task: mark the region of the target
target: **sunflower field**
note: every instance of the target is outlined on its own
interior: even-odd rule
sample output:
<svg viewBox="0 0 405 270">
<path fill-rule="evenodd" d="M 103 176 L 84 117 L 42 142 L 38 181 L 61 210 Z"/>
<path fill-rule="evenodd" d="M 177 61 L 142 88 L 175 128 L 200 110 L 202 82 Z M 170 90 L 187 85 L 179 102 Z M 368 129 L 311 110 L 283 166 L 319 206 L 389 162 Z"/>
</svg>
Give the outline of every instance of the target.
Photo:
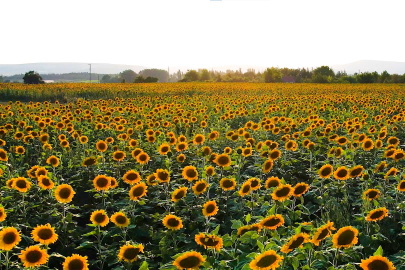
<svg viewBox="0 0 405 270">
<path fill-rule="evenodd" d="M 52 269 L 75 270 L 139 269 L 288 270 L 342 270 L 405 270 L 405 86 L 387 84 L 353 85 L 230 83 L 162 83 L 157 84 L 62 84 L 40 85 L 0 84 L 0 269 Z"/>
</svg>

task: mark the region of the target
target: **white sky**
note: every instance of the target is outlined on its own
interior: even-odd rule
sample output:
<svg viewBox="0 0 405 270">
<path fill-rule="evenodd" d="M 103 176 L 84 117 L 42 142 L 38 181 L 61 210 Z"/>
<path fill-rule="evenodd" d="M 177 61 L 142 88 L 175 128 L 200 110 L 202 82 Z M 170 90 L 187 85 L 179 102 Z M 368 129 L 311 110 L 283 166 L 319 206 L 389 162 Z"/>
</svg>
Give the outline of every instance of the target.
<svg viewBox="0 0 405 270">
<path fill-rule="evenodd" d="M 245 65 L 293 67 L 342 64 L 360 60 L 372 60 L 405 61 L 404 11 L 405 0 L 386 0 L 382 1 L 366 0 L 264 0 L 260 1 L 244 0 L 225 0 L 221 1 L 199 0 L 134 0 L 130 1 L 118 0 L 113 1 L 91 0 L 39 0 L 35 1 L 9 0 L 2 0 L 0 4 L 0 24 L 1 28 L 0 41 L 0 64 L 10 64 L 44 62 L 75 62 L 129 64 L 160 68 L 176 66 L 208 67 L 226 65 Z"/>
</svg>

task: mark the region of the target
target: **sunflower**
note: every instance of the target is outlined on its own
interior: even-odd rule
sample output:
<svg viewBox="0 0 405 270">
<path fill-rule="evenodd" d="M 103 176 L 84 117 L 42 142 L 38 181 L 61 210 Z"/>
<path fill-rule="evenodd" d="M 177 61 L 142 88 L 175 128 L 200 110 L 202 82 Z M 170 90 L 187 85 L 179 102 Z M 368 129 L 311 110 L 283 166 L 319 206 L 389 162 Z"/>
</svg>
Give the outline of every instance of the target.
<svg viewBox="0 0 405 270">
<path fill-rule="evenodd" d="M 159 148 L 159 154 L 162 155 L 167 155 L 167 154 L 170 150 L 170 145 L 166 143 L 164 143 L 160 145 Z"/>
<path fill-rule="evenodd" d="M 125 152 L 117 150 L 118 151 L 113 152 L 113 159 L 116 161 L 120 161 L 124 160 L 124 159 L 126 156 Z"/>
<path fill-rule="evenodd" d="M 109 189 L 111 185 L 111 181 L 110 177 L 103 175 L 97 175 L 93 180 L 93 184 L 96 190 L 99 191 L 103 190 L 107 190 Z"/>
<path fill-rule="evenodd" d="M 205 249 L 216 249 L 218 252 L 223 246 L 223 242 L 222 238 L 216 235 L 210 235 L 202 233 L 195 235 L 195 240 L 198 245 L 204 246 Z"/>
<path fill-rule="evenodd" d="M 188 148 L 188 144 L 185 142 L 181 142 L 176 145 L 176 150 L 177 152 L 181 152 L 187 150 Z"/>
<path fill-rule="evenodd" d="M 193 142 L 194 145 L 199 145 L 204 143 L 205 139 L 205 136 L 201 134 L 198 134 L 194 137 Z"/>
<path fill-rule="evenodd" d="M 320 169 L 318 173 L 319 177 L 322 178 L 326 179 L 330 177 L 333 173 L 333 167 L 329 164 L 325 164 L 327 165 L 323 165 Z"/>
<path fill-rule="evenodd" d="M 218 208 L 216 202 L 213 200 L 206 202 L 203 206 L 202 212 L 205 217 L 212 216 L 216 215 L 218 211 Z"/>
<path fill-rule="evenodd" d="M 252 190 L 256 190 L 260 189 L 261 185 L 260 183 L 260 179 L 256 178 L 251 178 L 248 180 L 250 183 L 250 185 Z"/>
<path fill-rule="evenodd" d="M 336 139 L 336 142 L 340 145 L 346 145 L 344 144 L 348 143 L 348 139 L 345 137 L 340 137 Z"/>
<path fill-rule="evenodd" d="M 405 180 L 403 180 L 398 184 L 397 188 L 399 191 L 404 192 L 405 190 Z"/>
<path fill-rule="evenodd" d="M 123 179 L 124 182 L 131 185 L 135 184 L 141 181 L 141 178 L 139 173 L 133 170 L 129 170 L 131 171 L 128 171 L 124 174 Z"/>
<path fill-rule="evenodd" d="M 38 225 L 32 232 L 32 237 L 34 240 L 35 241 L 39 242 L 44 245 L 47 245 L 52 244 L 56 242 L 58 238 L 58 236 L 55 232 L 53 227 L 48 223 L 49 224 L 43 225 Z"/>
<path fill-rule="evenodd" d="M 277 149 L 275 149 L 271 151 L 268 156 L 270 159 L 274 161 L 278 159 L 281 155 L 281 151 Z"/>
<path fill-rule="evenodd" d="M 13 187 L 14 180 L 17 178 L 13 178 L 11 179 L 10 179 L 6 181 L 6 185 L 8 189 L 12 189 Z"/>
<path fill-rule="evenodd" d="M 184 154 L 179 154 L 181 155 L 177 156 L 176 160 L 178 161 L 176 162 L 183 163 L 184 162 L 186 158 Z"/>
<path fill-rule="evenodd" d="M 57 157 L 52 155 L 52 156 L 49 157 L 46 161 L 46 163 L 54 167 L 55 167 L 59 166 L 60 162 L 58 157 L 57 159 Z"/>
<path fill-rule="evenodd" d="M 136 160 L 137 156 L 144 151 L 140 148 L 138 148 L 134 149 L 131 153 L 132 157 Z"/>
<path fill-rule="evenodd" d="M 369 151 L 374 148 L 374 144 L 373 140 L 369 139 L 365 139 L 362 144 L 362 147 L 364 151 Z"/>
<path fill-rule="evenodd" d="M 181 218 L 178 217 L 174 215 L 169 214 L 167 215 L 166 215 L 162 222 L 164 226 L 168 229 L 173 230 L 178 230 L 182 228 L 183 226 Z"/>
<path fill-rule="evenodd" d="M 265 228 L 271 230 L 276 230 L 276 229 L 284 224 L 284 218 L 279 214 L 275 214 L 277 215 L 272 215 L 265 218 L 260 222 L 260 225 Z"/>
<path fill-rule="evenodd" d="M 41 250 L 39 246 L 31 246 L 21 251 L 21 255 L 19 255 L 19 257 L 23 263 L 24 267 L 27 268 L 31 268 L 39 266 L 44 264 L 48 261 L 49 257 L 49 256 L 46 249 L 42 249 Z"/>
<path fill-rule="evenodd" d="M 15 153 L 20 154 L 21 154 L 21 155 L 25 153 L 25 148 L 22 146 L 17 146 L 15 149 Z"/>
<path fill-rule="evenodd" d="M 241 197 L 243 197 L 247 195 L 249 195 L 249 194 L 252 190 L 250 181 L 246 181 L 246 182 L 242 184 L 242 186 L 239 191 L 240 192 L 238 192 Z"/>
<path fill-rule="evenodd" d="M 17 190 L 22 193 L 26 193 L 30 188 L 32 184 L 24 177 L 16 177 L 18 178 L 13 178 L 12 188 L 16 189 Z"/>
<path fill-rule="evenodd" d="M 42 167 L 38 167 L 35 171 L 35 177 L 37 178 L 42 175 L 46 176 L 48 174 L 48 170 L 47 172 L 46 168 Z"/>
<path fill-rule="evenodd" d="M 333 230 L 337 230 L 333 227 L 335 223 L 328 221 L 327 224 L 324 225 L 318 228 L 311 241 L 314 245 L 319 246 L 320 242 L 331 235 Z"/>
<path fill-rule="evenodd" d="M 88 267 L 87 256 L 84 256 L 84 257 L 77 254 L 72 254 L 72 256 L 68 257 L 66 257 L 64 262 L 63 265 L 63 270 L 88 270 Z"/>
<path fill-rule="evenodd" d="M 367 216 L 366 219 L 368 221 L 372 221 L 377 222 L 378 220 L 382 220 L 383 218 L 388 216 L 389 212 L 385 207 L 380 207 L 382 208 L 378 208 L 371 211 L 370 212 Z"/>
<path fill-rule="evenodd" d="M 183 178 L 191 182 L 192 181 L 198 179 L 198 172 L 196 168 L 197 167 L 191 166 L 187 166 L 183 169 L 182 174 Z"/>
<path fill-rule="evenodd" d="M 209 156 L 211 153 L 211 148 L 207 146 L 206 146 L 202 148 L 201 151 L 204 156 Z"/>
<path fill-rule="evenodd" d="M 289 184 L 285 185 L 282 185 L 282 184 L 274 190 L 272 194 L 273 201 L 274 200 L 276 200 L 281 202 L 290 198 L 292 195 L 294 191 L 294 189 Z"/>
<path fill-rule="evenodd" d="M 276 177 L 272 176 L 274 177 L 270 177 L 266 180 L 265 184 L 265 188 L 268 189 L 273 187 L 277 187 L 281 185 L 281 180 L 277 177 Z"/>
<path fill-rule="evenodd" d="M 405 154 L 403 150 L 396 150 L 392 157 L 395 161 L 398 161 L 405 158 Z"/>
<path fill-rule="evenodd" d="M 294 189 L 294 190 L 292 194 L 295 197 L 300 197 L 304 194 L 309 190 L 309 185 L 303 182 L 297 184 L 296 185 L 293 189 Z"/>
<path fill-rule="evenodd" d="M 283 256 L 279 256 L 274 250 L 268 250 L 270 251 L 266 251 L 259 255 L 254 258 L 249 264 L 250 269 L 255 270 L 274 270 L 279 267 L 284 257 Z"/>
<path fill-rule="evenodd" d="M 55 191 L 55 197 L 58 202 L 63 203 L 67 203 L 71 202 L 73 197 L 76 193 L 69 184 L 62 184 L 57 187 Z"/>
<path fill-rule="evenodd" d="M 399 143 L 400 142 L 398 138 L 396 137 L 391 137 L 387 139 L 387 143 L 390 145 L 392 145 L 397 146 Z"/>
<path fill-rule="evenodd" d="M 134 201 L 136 201 L 140 199 L 142 197 L 146 195 L 147 191 L 147 187 L 145 183 L 141 182 L 133 186 L 132 187 L 129 192 L 130 199 Z"/>
<path fill-rule="evenodd" d="M 204 180 L 199 180 L 201 181 L 197 181 L 193 186 L 192 189 L 195 195 L 197 195 L 197 196 L 203 193 L 209 186 L 209 184 Z"/>
<path fill-rule="evenodd" d="M 205 170 L 206 175 L 209 176 L 213 176 L 215 174 L 215 170 L 214 167 L 210 166 L 208 166 Z"/>
<path fill-rule="evenodd" d="M 149 155 L 147 153 L 143 152 L 139 154 L 136 159 L 139 164 L 143 165 L 147 163 L 150 159 Z"/>
<path fill-rule="evenodd" d="M 97 163 L 97 158 L 93 157 L 88 157 L 84 159 L 82 163 L 82 166 L 85 167 L 86 167 L 94 165 L 98 164 Z"/>
<path fill-rule="evenodd" d="M 249 148 L 243 148 L 242 151 L 242 156 L 247 157 L 251 155 L 252 153 L 252 149 L 248 147 Z"/>
<path fill-rule="evenodd" d="M 109 219 L 105 211 L 103 210 L 96 210 L 92 212 L 90 219 L 91 222 L 95 225 L 103 227 L 107 225 L 109 223 Z"/>
<path fill-rule="evenodd" d="M 348 169 L 344 166 L 342 166 L 338 168 L 334 173 L 334 177 L 339 180 L 345 180 L 349 179 L 350 173 Z"/>
<path fill-rule="evenodd" d="M 118 186 L 118 184 L 117 180 L 113 177 L 108 177 L 110 178 L 111 186 L 110 184 L 110 189 L 112 189 Z"/>
<path fill-rule="evenodd" d="M 170 175 L 169 171 L 161 169 L 157 169 L 155 174 L 154 174 L 156 178 L 159 182 L 160 183 L 168 183 L 170 180 Z"/>
<path fill-rule="evenodd" d="M 147 185 L 152 186 L 157 185 L 159 182 L 156 177 L 155 174 L 152 174 L 148 176 L 146 180 Z"/>
<path fill-rule="evenodd" d="M 186 196 L 188 187 L 181 187 L 179 188 L 174 191 L 173 192 L 171 196 L 171 201 L 177 202 L 182 199 L 182 198 Z"/>
<path fill-rule="evenodd" d="M 351 178 L 360 177 L 363 173 L 364 169 L 363 166 L 359 165 L 356 166 L 350 169 L 349 173 L 349 177 Z"/>
<path fill-rule="evenodd" d="M 0 232 L 0 249 L 4 251 L 8 251 L 14 248 L 21 240 L 20 234 L 15 227 L 8 227 L 7 228 L 3 228 Z"/>
<path fill-rule="evenodd" d="M 5 211 L 4 207 L 0 206 L 0 222 L 4 221 L 6 219 L 7 215 Z"/>
<path fill-rule="evenodd" d="M 280 251 L 284 253 L 288 253 L 292 251 L 297 248 L 302 247 L 303 244 L 309 242 L 309 235 L 305 233 L 300 233 L 295 235 L 284 245 L 283 246 Z"/>
<path fill-rule="evenodd" d="M 383 161 L 378 164 L 377 165 L 374 171 L 374 173 L 376 173 L 384 170 L 388 165 L 385 161 Z"/>
<path fill-rule="evenodd" d="M 231 165 L 231 159 L 228 154 L 222 153 L 224 154 L 221 154 L 217 155 L 214 161 L 218 166 L 222 167 L 226 167 Z"/>
<path fill-rule="evenodd" d="M 242 236 L 243 234 L 247 232 L 252 231 L 260 232 L 262 228 L 263 227 L 259 224 L 261 223 L 256 223 L 258 224 L 255 224 L 243 226 L 238 229 L 237 234 L 238 236 Z"/>
<path fill-rule="evenodd" d="M 358 237 L 357 239 L 358 234 L 358 230 L 355 228 L 351 226 L 347 226 L 340 229 L 334 234 L 332 239 L 333 245 L 333 247 L 338 248 L 349 248 L 358 243 Z"/>
<path fill-rule="evenodd" d="M 390 175 L 391 176 L 396 176 L 396 174 L 400 171 L 393 167 L 385 174 L 385 175 L 384 177 L 387 181 Z"/>
<path fill-rule="evenodd" d="M 140 252 L 144 253 L 143 252 L 144 248 L 142 244 L 136 245 L 132 245 L 128 242 L 127 241 L 126 245 L 120 247 L 120 250 L 118 255 L 119 261 L 123 261 L 131 263 L 137 260 L 137 257 Z"/>
<path fill-rule="evenodd" d="M 96 145 L 96 149 L 100 152 L 104 152 L 108 149 L 108 145 L 105 141 L 101 140 L 97 142 Z"/>
<path fill-rule="evenodd" d="M 130 221 L 123 212 L 119 211 L 121 212 L 114 213 L 110 218 L 110 219 L 117 227 L 122 228 L 127 227 L 130 223 Z"/>
<path fill-rule="evenodd" d="M 220 186 L 223 190 L 227 191 L 228 190 L 234 190 L 236 186 L 236 181 L 234 179 L 226 178 L 222 178 L 220 181 Z"/>
<path fill-rule="evenodd" d="M 366 199 L 370 201 L 374 199 L 375 199 L 379 198 L 380 192 L 379 190 L 375 189 L 369 189 L 363 192 L 363 199 Z"/>
<path fill-rule="evenodd" d="M 7 162 L 8 160 L 7 152 L 5 150 L 1 149 L 0 150 L 0 161 L 2 161 Z"/>
<path fill-rule="evenodd" d="M 372 256 L 370 257 L 366 260 L 361 260 L 361 262 L 360 267 L 364 270 L 394 270 L 396 269 L 394 266 L 392 262 L 391 262 L 385 257 L 377 255 L 378 256 Z"/>
<path fill-rule="evenodd" d="M 184 253 L 176 259 L 173 263 L 173 265 L 177 267 L 177 269 L 181 270 L 184 269 L 199 269 L 199 268 L 205 261 L 205 260 L 201 254 L 201 253 L 193 251 L 188 252 Z"/>
<path fill-rule="evenodd" d="M 262 167 L 263 173 L 267 173 L 270 172 L 271 168 L 272 170 L 273 165 L 273 161 L 270 159 L 269 159 L 265 161 Z"/>
</svg>

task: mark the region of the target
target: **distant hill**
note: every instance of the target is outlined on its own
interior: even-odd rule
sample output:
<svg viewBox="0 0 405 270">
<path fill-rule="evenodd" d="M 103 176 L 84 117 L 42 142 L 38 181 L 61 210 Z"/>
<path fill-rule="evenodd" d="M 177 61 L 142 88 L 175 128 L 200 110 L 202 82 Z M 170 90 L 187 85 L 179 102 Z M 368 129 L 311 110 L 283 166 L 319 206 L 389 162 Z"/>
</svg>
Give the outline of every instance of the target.
<svg viewBox="0 0 405 270">
<path fill-rule="evenodd" d="M 376 71 L 380 73 L 386 70 L 389 74 L 405 74 L 405 62 L 382 61 L 370 60 L 362 60 L 346 64 L 340 65 L 331 65 L 330 67 L 336 72 L 345 70 L 348 74 L 352 74 L 362 72 L 372 72 Z"/>
<path fill-rule="evenodd" d="M 74 73 L 89 72 L 89 67 L 88 63 L 31 63 L 27 64 L 0 64 L 0 75 L 8 76 L 18 74 L 24 74 L 29 71 L 33 70 L 41 74 L 55 74 Z M 92 73 L 107 74 L 117 74 L 125 70 L 130 69 L 138 73 L 147 67 L 132 65 L 111 64 L 97 63 L 93 63 L 92 66 Z"/>
</svg>

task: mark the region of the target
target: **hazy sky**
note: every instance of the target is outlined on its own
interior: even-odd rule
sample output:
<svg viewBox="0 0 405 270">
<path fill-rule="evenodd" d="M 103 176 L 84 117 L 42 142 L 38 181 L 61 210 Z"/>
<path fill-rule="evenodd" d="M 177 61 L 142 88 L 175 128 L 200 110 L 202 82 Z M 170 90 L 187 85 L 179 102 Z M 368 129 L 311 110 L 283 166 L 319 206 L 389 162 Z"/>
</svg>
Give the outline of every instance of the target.
<svg viewBox="0 0 405 270">
<path fill-rule="evenodd" d="M 56 0 L 23 1 L 19 0 L 2 0 L 0 20 L 1 29 L 0 48 L 0 64 L 9 64 L 43 62 L 76 62 L 130 64 L 151 67 L 183 66 L 204 67 L 227 65 L 245 65 L 293 67 L 342 64 L 360 60 L 372 60 L 405 61 L 404 11 L 405 1 L 343 0 L 263 0 L 259 1 L 245 0 L 224 0 L 220 1 L 200 0 L 132 0 L 128 1 Z"/>
</svg>

